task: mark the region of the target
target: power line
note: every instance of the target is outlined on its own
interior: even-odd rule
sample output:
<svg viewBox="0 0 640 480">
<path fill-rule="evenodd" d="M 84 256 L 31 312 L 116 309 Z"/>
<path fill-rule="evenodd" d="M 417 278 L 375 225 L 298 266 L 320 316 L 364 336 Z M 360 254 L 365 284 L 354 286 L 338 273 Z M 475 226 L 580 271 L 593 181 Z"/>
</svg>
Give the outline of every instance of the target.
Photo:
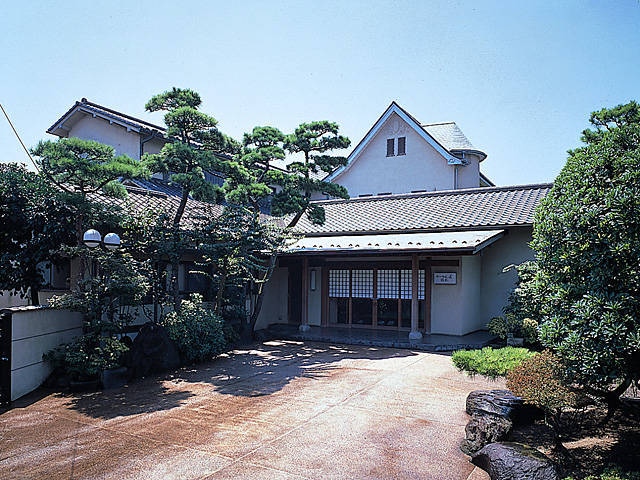
<svg viewBox="0 0 640 480">
<path fill-rule="evenodd" d="M 0 104 L 0 108 L 2 111 L 13 131 L 16 137 L 20 143 L 29 158 L 36 169 L 36 170 L 40 171 L 36 163 L 32 157 L 29 151 L 26 147 L 10 119 L 7 113 L 1 103 Z"/>
</svg>

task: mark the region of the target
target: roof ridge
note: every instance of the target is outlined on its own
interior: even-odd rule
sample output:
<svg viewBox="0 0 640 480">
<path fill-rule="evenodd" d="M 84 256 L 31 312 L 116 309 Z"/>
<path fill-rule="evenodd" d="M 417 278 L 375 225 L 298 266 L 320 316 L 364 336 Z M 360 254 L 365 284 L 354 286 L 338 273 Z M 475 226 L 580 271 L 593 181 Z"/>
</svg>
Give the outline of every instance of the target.
<svg viewBox="0 0 640 480">
<path fill-rule="evenodd" d="M 420 125 L 424 127 L 430 126 L 443 125 L 452 124 L 456 124 L 456 122 L 452 120 L 453 121 L 444 121 L 440 122 L 424 123 Z"/>
<path fill-rule="evenodd" d="M 90 101 L 87 98 L 83 97 L 80 102 L 76 102 L 76 105 L 86 105 L 103 110 L 106 112 L 140 123 L 161 131 L 166 133 L 166 128 L 124 113 L 118 111 Z"/>
<path fill-rule="evenodd" d="M 129 185 L 125 185 L 126 190 L 131 192 L 149 196 L 155 196 L 161 198 L 169 198 L 169 195 L 163 192 L 153 190 L 141 187 L 136 187 Z"/>
<path fill-rule="evenodd" d="M 354 202 L 379 201 L 401 198 L 415 198 L 433 196 L 451 196 L 476 193 L 487 193 L 503 191 L 512 191 L 531 190 L 543 188 L 549 188 L 553 186 L 552 182 L 547 183 L 542 183 L 504 186 L 482 187 L 476 187 L 461 189 L 439 190 L 424 192 L 403 193 L 388 195 L 374 195 L 363 197 L 357 197 L 346 199 L 339 199 L 314 201 L 315 204 L 334 204 Z"/>
</svg>

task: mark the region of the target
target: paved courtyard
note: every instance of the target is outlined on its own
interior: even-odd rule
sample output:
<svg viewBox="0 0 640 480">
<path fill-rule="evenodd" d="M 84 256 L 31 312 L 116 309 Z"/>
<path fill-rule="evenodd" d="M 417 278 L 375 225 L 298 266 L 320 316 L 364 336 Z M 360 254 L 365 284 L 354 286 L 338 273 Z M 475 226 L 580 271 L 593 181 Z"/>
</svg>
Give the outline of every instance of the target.
<svg viewBox="0 0 640 480">
<path fill-rule="evenodd" d="M 458 449 L 468 419 L 464 409 L 466 395 L 473 389 L 497 388 L 501 385 L 461 374 L 452 367 L 449 356 L 406 350 L 360 346 L 335 346 L 321 343 L 272 341 L 233 353 L 194 368 L 137 381 L 122 389 L 81 394 L 49 394 L 40 392 L 16 403 L 13 409 L 0 415 L 0 479 L 271 479 L 489 479 L 486 474 L 472 465 Z"/>
</svg>

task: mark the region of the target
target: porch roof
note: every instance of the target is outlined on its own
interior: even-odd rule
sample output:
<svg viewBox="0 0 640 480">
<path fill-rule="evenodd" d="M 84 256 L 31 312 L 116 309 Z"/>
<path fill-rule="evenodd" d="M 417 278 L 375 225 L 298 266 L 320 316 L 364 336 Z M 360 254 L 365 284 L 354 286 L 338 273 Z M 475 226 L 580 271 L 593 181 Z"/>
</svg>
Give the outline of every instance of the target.
<svg viewBox="0 0 640 480">
<path fill-rule="evenodd" d="M 484 230 L 482 231 L 455 231 L 424 233 L 404 233 L 361 235 L 324 236 L 306 237 L 298 240 L 288 248 L 288 254 L 319 254 L 355 252 L 359 253 L 392 252 L 418 252 L 474 254 L 504 236 L 504 230 Z"/>
</svg>

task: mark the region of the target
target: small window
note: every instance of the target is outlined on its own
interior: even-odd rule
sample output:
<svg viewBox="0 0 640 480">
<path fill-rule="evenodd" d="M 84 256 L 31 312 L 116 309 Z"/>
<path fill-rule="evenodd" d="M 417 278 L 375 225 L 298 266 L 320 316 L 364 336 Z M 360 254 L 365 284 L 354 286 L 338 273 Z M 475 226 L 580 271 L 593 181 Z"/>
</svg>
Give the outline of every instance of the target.
<svg viewBox="0 0 640 480">
<path fill-rule="evenodd" d="M 387 139 L 387 156 L 394 156 L 395 154 L 395 139 Z"/>
<path fill-rule="evenodd" d="M 405 155 L 406 153 L 406 137 L 399 137 L 398 140 L 398 148 L 397 155 Z"/>
</svg>

